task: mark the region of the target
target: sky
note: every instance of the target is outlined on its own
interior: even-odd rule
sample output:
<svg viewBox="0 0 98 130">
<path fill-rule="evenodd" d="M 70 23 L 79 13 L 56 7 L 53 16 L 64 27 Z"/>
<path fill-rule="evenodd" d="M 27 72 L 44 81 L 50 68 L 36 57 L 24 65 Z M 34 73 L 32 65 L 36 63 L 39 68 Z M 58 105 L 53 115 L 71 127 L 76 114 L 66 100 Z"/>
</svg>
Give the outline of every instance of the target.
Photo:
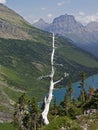
<svg viewBox="0 0 98 130">
<path fill-rule="evenodd" d="M 0 3 L 2 3 L 4 4 L 18 13 L 22 16 L 28 21 L 33 24 L 33 23 L 38 21 L 41 18 L 45 20 L 47 22 L 52 22 L 54 18 L 65 14 L 74 15 L 77 21 L 78 21 L 85 25 L 86 24 L 92 21 L 97 21 L 98 23 L 98 0 L 0 0 Z"/>
</svg>

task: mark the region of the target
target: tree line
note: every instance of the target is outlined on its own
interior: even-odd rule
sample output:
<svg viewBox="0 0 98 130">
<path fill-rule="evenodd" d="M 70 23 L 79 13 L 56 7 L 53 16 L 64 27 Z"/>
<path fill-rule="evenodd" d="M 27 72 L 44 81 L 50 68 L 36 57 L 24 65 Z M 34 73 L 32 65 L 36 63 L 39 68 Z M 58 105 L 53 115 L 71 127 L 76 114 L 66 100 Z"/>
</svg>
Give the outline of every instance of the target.
<svg viewBox="0 0 98 130">
<path fill-rule="evenodd" d="M 81 81 L 79 86 L 80 90 L 80 93 L 77 99 L 73 96 L 74 90 L 72 86 L 72 84 L 71 80 L 66 88 L 65 96 L 63 102 L 62 100 L 60 104 L 57 104 L 57 99 L 53 99 L 53 102 L 51 103 L 49 112 L 48 116 L 50 123 L 54 118 L 58 117 L 62 117 L 64 116 L 68 117 L 73 120 L 76 119 L 76 116 L 79 115 L 83 114 L 84 112 L 85 111 L 93 109 L 98 109 L 98 89 L 95 90 L 93 87 L 89 87 L 88 91 L 85 90 L 86 82 L 85 83 L 86 76 L 85 72 L 83 72 L 79 75 L 81 76 Z M 18 100 L 15 106 L 15 110 L 14 115 L 13 124 L 16 130 L 44 130 L 44 125 L 45 125 L 42 117 L 41 116 L 42 111 L 43 111 L 45 106 L 44 101 L 40 106 L 34 97 L 31 99 L 30 100 L 26 99 L 26 97 L 24 93 Z"/>
</svg>

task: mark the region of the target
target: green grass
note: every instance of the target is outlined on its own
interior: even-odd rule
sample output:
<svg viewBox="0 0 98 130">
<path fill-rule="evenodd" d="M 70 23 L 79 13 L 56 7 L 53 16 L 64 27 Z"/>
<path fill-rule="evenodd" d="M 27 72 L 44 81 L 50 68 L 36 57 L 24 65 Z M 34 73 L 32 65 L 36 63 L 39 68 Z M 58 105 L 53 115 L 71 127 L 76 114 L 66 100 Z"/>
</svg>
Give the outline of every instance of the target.
<svg viewBox="0 0 98 130">
<path fill-rule="evenodd" d="M 95 122 L 91 123 L 88 130 L 97 130 L 98 128 L 98 122 Z"/>
<path fill-rule="evenodd" d="M 0 123 L 0 130 L 15 130 L 12 124 L 8 123 Z"/>
<path fill-rule="evenodd" d="M 22 17 L 10 9 L 5 6 L 1 5 L 0 6 L 0 18 L 5 20 L 9 22 L 10 23 L 12 23 L 19 26 L 22 25 L 20 26 L 24 26 L 24 22 L 23 24 L 24 20 L 26 24 L 27 23 Z M 17 22 L 16 23 L 16 21 L 17 21 Z"/>
<path fill-rule="evenodd" d="M 20 92 L 17 92 L 17 88 L 16 90 L 13 90 L 13 89 L 6 87 L 3 88 L 4 91 L 9 97 L 11 99 L 14 101 L 17 101 L 19 97 L 24 93 Z"/>
<path fill-rule="evenodd" d="M 0 111 L 7 112 L 9 112 L 9 108 L 5 107 L 7 106 L 0 105 Z"/>
<path fill-rule="evenodd" d="M 59 50 L 58 48 L 58 52 L 63 56 L 61 57 L 65 57 L 65 58 L 70 60 L 71 61 L 78 63 L 78 64 L 92 68 L 98 68 L 98 61 L 95 57 L 94 59 L 94 56 L 90 55 L 92 54 L 86 53 L 80 49 L 78 47 L 78 50 L 76 46 L 75 48 L 75 46 L 68 43 L 64 43 L 64 42 L 63 40 L 63 44 L 60 48 Z M 66 44 L 66 46 L 63 45 Z"/>
<path fill-rule="evenodd" d="M 3 74 L 4 73 L 6 77 L 10 77 L 8 78 L 10 79 L 17 82 L 21 83 L 22 81 L 22 80 L 19 75 L 18 73 L 13 70 L 3 66 L 1 66 L 1 70 Z"/>
</svg>

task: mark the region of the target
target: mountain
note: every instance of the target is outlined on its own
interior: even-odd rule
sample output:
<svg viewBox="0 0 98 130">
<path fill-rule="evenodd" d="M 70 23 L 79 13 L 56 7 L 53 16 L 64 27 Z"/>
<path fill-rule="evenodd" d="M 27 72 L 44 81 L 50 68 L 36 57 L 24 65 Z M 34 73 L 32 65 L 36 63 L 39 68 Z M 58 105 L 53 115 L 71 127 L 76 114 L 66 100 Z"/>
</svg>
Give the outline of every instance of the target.
<svg viewBox="0 0 98 130">
<path fill-rule="evenodd" d="M 0 4 L 0 38 L 3 38 L 1 37 L 8 39 L 6 38 L 17 39 L 30 39 L 34 38 L 30 35 L 29 34 L 30 29 L 31 25 L 25 20 L 24 19 L 24 18 L 12 10 L 2 4 Z"/>
<path fill-rule="evenodd" d="M 55 34 L 56 32 L 57 34 L 59 29 L 59 34 L 65 35 L 67 33 L 74 33 L 78 31 L 79 32 L 80 32 L 84 29 L 82 23 L 81 25 L 78 21 L 77 23 L 74 17 L 75 16 L 65 14 L 66 15 L 62 15 L 54 19 L 52 24 L 50 24 L 50 26 L 46 29 L 49 29 L 49 31 L 53 31 L 54 32 L 55 30 Z"/>
<path fill-rule="evenodd" d="M 52 39 L 52 34 L 38 29 L 34 27 L 33 27 L 19 15 L 12 10 L 5 6 L 1 4 L 0 5 L 0 58 L 0 120 L 3 121 L 10 120 L 12 116 L 14 102 L 17 101 L 17 100 L 22 93 L 26 93 L 27 97 L 28 98 L 33 96 L 37 98 L 38 100 L 42 100 L 44 95 L 48 92 L 49 84 L 49 79 L 46 79 L 40 80 L 40 77 L 45 75 L 50 74 L 51 69 L 50 62 L 50 58 L 52 49 L 51 45 Z M 81 71 L 85 71 L 87 74 L 87 76 L 98 73 L 98 61 L 95 57 L 90 54 L 83 51 L 74 45 L 73 45 L 71 40 L 62 37 L 56 36 L 56 46 L 55 61 L 59 64 L 63 64 L 61 68 L 61 66 L 57 66 L 55 77 L 55 80 L 59 79 L 63 74 L 63 72 L 67 72 L 69 73 L 69 77 L 64 80 L 65 81 L 60 84 L 60 87 L 65 86 L 71 78 L 72 82 L 73 81 L 79 80 L 79 76 Z"/>
<path fill-rule="evenodd" d="M 52 23 L 48 24 L 47 28 L 46 26 L 41 28 L 40 26 L 40 28 L 44 30 L 49 32 L 53 32 L 60 35 L 66 37 L 64 38 L 68 38 L 72 40 L 74 44 L 93 54 L 98 57 L 98 50 L 97 52 L 98 44 L 98 22 L 92 22 L 90 23 L 86 26 L 84 26 L 80 23 L 75 20 L 74 16 L 65 14 L 66 15 L 62 15 L 54 19 Z M 36 27 L 38 27 L 37 25 Z M 39 22 L 40 24 L 40 21 Z"/>
<path fill-rule="evenodd" d="M 49 24 L 44 21 L 43 19 L 39 19 L 39 21 L 35 22 L 33 25 L 33 26 L 43 30 L 43 27 L 44 29 L 48 27 Z"/>
<path fill-rule="evenodd" d="M 98 32 L 98 22 L 91 22 L 86 25 L 86 30 L 90 32 Z"/>
</svg>

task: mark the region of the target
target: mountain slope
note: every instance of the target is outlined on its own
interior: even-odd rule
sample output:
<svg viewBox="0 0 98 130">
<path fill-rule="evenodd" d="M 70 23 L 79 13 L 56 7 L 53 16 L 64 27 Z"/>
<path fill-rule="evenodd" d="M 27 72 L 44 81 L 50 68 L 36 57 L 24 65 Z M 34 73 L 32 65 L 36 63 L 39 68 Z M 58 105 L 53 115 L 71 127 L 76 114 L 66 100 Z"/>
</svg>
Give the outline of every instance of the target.
<svg viewBox="0 0 98 130">
<path fill-rule="evenodd" d="M 2 4 L 0 4 L 0 37 L 3 38 L 10 39 L 8 38 L 15 39 L 24 39 L 22 40 L 29 39 L 34 39 L 33 32 L 34 30 L 36 34 L 37 29 L 36 29 L 32 27 L 33 29 L 32 31 L 31 26 L 25 19 L 15 12 Z"/>
<path fill-rule="evenodd" d="M 40 42 L 15 40 L 11 40 L 0 39 L 0 55 L 1 73 L 5 80 L 8 84 L 15 87 L 16 88 L 27 91 L 32 94 L 37 95 L 39 92 L 40 91 L 41 96 L 43 92 L 45 93 L 48 89 L 49 84 L 50 83 L 45 80 L 39 80 L 39 77 L 43 75 L 48 75 L 46 74 L 50 73 L 50 63 L 51 47 L 51 43 L 50 44 L 46 42 L 44 44 Z M 58 66 L 58 73 L 56 77 L 58 77 L 63 74 L 62 71 L 67 71 L 70 75 L 70 76 L 73 80 L 77 79 L 77 75 L 79 75 L 80 71 L 84 70 L 85 71 L 90 74 L 97 73 L 98 62 L 90 55 L 80 50 L 76 47 L 72 45 L 67 41 L 64 40 L 66 39 L 56 38 L 58 43 L 55 44 L 57 44 L 56 46 L 58 47 L 56 51 L 56 62 L 60 64 L 64 64 L 62 68 Z M 51 42 L 51 38 L 50 39 L 48 35 L 48 41 Z"/>
</svg>

